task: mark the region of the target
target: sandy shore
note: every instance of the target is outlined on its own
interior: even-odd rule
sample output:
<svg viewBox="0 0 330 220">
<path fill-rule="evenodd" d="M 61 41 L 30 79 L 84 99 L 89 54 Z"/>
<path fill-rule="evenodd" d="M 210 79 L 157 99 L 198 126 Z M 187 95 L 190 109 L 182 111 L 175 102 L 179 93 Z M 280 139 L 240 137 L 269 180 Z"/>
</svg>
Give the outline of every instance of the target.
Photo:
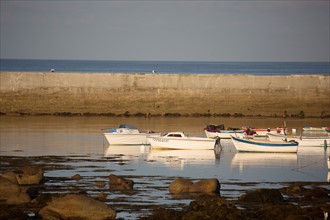
<svg viewBox="0 0 330 220">
<path fill-rule="evenodd" d="M 116 115 L 159 116 L 246 116 L 277 116 L 290 115 L 300 117 L 330 117 L 329 107 L 330 103 L 330 76 L 322 75 L 259 76 L 249 75 L 196 74 L 126 74 L 118 73 L 114 74 L 78 73 L 24 73 L 0 72 L 0 79 L 1 83 L 0 92 L 1 97 L 0 102 L 2 114 L 45 114 L 90 115 L 101 115 L 112 116 Z"/>
</svg>

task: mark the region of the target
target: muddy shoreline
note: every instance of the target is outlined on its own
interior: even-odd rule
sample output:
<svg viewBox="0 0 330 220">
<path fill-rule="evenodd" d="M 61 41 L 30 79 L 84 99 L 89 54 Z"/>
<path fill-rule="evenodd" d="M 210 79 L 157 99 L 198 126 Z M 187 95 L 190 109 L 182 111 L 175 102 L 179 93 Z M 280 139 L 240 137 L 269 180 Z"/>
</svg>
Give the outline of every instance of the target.
<svg viewBox="0 0 330 220">
<path fill-rule="evenodd" d="M 113 161 L 124 164 L 128 162 L 114 157 L 95 159 L 85 156 L 75 156 L 73 157 L 57 156 L 21 157 L 5 156 L 1 156 L 0 173 L 11 171 L 16 171 L 26 166 L 41 166 L 45 172 L 44 179 L 40 185 L 26 186 L 21 186 L 26 189 L 32 186 L 35 197 L 30 203 L 18 205 L 9 205 L 0 200 L 0 219 L 40 219 L 36 214 L 43 207 L 54 197 L 62 196 L 66 194 L 84 194 L 100 200 L 115 209 L 118 214 L 116 219 L 213 219 L 217 218 L 221 215 L 226 219 L 284 219 L 323 219 L 324 212 L 330 213 L 329 182 L 287 182 L 277 183 L 282 187 L 273 187 L 283 195 L 284 201 L 280 202 L 272 201 L 261 203 L 257 201 L 241 201 L 240 197 L 248 192 L 244 190 L 237 190 L 237 196 L 231 197 L 226 196 L 226 189 L 220 189 L 220 195 L 204 196 L 206 195 L 184 195 L 182 198 L 172 197 L 173 203 L 164 206 L 156 203 L 145 203 L 137 202 L 145 199 L 141 196 L 134 201 L 130 200 L 142 190 L 157 190 L 168 191 L 168 184 L 178 177 L 166 177 L 156 176 L 147 178 L 164 182 L 163 186 L 156 186 L 150 187 L 146 181 L 146 176 L 125 176 L 125 178 L 133 178 L 143 187 L 124 192 L 111 191 L 107 185 L 108 176 L 114 171 L 110 169 L 106 170 L 99 170 L 91 164 L 96 161 L 102 160 L 109 161 Z M 74 164 L 79 162 L 87 162 L 85 167 L 81 170 L 88 169 L 93 170 L 93 176 L 88 177 L 76 178 L 64 175 L 66 170 L 75 170 L 83 176 L 83 171 L 78 171 Z M 239 186 L 248 186 L 257 189 L 260 183 L 247 182 L 237 183 L 220 183 L 221 184 L 231 184 Z M 48 175 L 51 171 L 63 171 L 63 175 L 55 176 Z M 120 215 L 124 213 L 124 218 Z M 104 185 L 99 183 L 104 182 Z"/>
<path fill-rule="evenodd" d="M 20 111 L 16 112 L 12 112 L 8 113 L 0 112 L 0 116 L 44 116 L 67 117 L 124 117 L 129 118 L 127 117 L 146 118 L 156 117 L 173 118 L 185 117 L 198 118 L 279 118 L 288 119 L 290 118 L 294 119 L 315 118 L 326 119 L 330 119 L 330 114 L 326 114 L 322 113 L 318 116 L 310 116 L 306 115 L 303 111 L 298 112 L 294 114 L 289 114 L 285 112 L 281 115 L 263 115 L 259 114 L 255 115 L 254 114 L 232 113 L 223 113 L 219 114 L 213 113 L 214 114 L 208 113 L 194 113 L 190 114 L 172 113 L 157 114 L 143 113 L 136 113 L 132 114 L 127 111 L 123 113 L 116 114 L 111 112 L 107 113 L 97 113 L 87 112 L 83 113 L 73 112 L 67 112 L 35 113 Z"/>
</svg>

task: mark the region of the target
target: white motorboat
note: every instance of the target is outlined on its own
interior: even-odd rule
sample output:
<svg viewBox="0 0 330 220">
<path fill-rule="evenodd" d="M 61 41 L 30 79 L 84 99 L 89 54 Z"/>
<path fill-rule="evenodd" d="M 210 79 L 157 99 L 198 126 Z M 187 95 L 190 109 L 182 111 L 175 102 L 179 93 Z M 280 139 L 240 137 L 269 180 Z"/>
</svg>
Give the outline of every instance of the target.
<svg viewBox="0 0 330 220">
<path fill-rule="evenodd" d="M 153 149 L 174 149 L 189 150 L 187 149 L 194 150 L 205 150 L 214 149 L 218 139 L 212 139 L 200 137 L 190 137 L 186 136 L 183 132 L 169 132 L 160 137 L 156 136 L 151 136 L 147 137 L 147 138 Z"/>
<path fill-rule="evenodd" d="M 298 149 L 298 143 L 296 142 L 286 142 L 282 141 L 276 142 L 264 141 L 260 141 L 248 139 L 239 138 L 235 137 L 232 136 L 231 138 L 237 151 L 242 152 L 268 152 L 289 153 L 296 153 Z"/>
<path fill-rule="evenodd" d="M 300 147 L 305 146 L 303 147 L 316 146 L 324 147 L 325 145 L 330 146 L 330 137 L 326 136 L 316 136 L 318 137 L 312 136 L 292 136 L 276 134 L 268 133 L 267 135 L 270 141 L 286 141 L 288 142 L 293 141 L 298 142 Z"/>
<path fill-rule="evenodd" d="M 150 145 L 150 144 L 147 139 L 147 137 L 151 135 L 156 136 L 160 136 L 160 133 L 155 133 L 151 131 L 144 132 L 140 132 L 135 126 L 125 124 L 121 124 L 118 128 L 113 128 L 109 130 L 109 132 L 104 133 L 105 138 L 106 138 L 110 145 Z"/>
</svg>

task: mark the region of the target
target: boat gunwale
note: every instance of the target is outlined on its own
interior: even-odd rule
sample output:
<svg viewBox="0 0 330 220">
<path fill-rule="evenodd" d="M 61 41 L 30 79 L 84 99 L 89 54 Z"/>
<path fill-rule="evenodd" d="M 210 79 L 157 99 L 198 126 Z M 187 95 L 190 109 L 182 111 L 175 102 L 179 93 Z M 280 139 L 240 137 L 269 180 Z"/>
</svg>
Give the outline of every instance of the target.
<svg viewBox="0 0 330 220">
<path fill-rule="evenodd" d="M 150 136 L 146 138 L 148 139 L 152 139 L 150 138 L 155 139 L 153 138 L 160 139 L 170 140 L 181 141 L 193 141 L 214 142 L 216 141 L 216 138 L 212 138 L 196 137 L 165 137 L 159 136 L 161 137 L 155 136 L 156 137 Z M 153 140 L 154 141 L 158 142 L 162 142 L 163 141 Z"/>
<path fill-rule="evenodd" d="M 248 144 L 254 145 L 258 145 L 266 147 L 294 147 L 298 146 L 299 143 L 294 143 L 284 142 L 283 140 L 283 143 L 279 142 L 270 142 L 268 143 L 266 142 L 246 140 L 238 138 L 232 136 L 231 139 L 235 141 L 242 142 Z"/>
</svg>

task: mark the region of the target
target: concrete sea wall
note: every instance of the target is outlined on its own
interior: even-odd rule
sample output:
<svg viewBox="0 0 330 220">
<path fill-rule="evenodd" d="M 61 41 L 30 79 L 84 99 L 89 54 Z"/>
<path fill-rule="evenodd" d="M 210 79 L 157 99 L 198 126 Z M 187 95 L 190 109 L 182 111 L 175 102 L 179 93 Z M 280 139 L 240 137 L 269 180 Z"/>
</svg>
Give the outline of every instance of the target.
<svg viewBox="0 0 330 220">
<path fill-rule="evenodd" d="M 97 114 L 135 114 L 139 113 L 155 115 L 176 114 L 185 115 L 204 114 L 219 115 L 228 113 L 233 114 L 273 116 L 282 116 L 285 112 L 289 115 L 303 112 L 305 116 L 313 116 L 330 115 L 330 76 L 324 75 L 259 76 L 249 75 L 197 74 L 135 74 L 107 73 L 103 74 L 91 73 L 80 73 L 0 72 L 0 100 L 1 112 L 7 114 L 13 113 L 30 114 L 52 114 L 56 112 L 68 112 L 80 114 L 88 113 Z"/>
</svg>

